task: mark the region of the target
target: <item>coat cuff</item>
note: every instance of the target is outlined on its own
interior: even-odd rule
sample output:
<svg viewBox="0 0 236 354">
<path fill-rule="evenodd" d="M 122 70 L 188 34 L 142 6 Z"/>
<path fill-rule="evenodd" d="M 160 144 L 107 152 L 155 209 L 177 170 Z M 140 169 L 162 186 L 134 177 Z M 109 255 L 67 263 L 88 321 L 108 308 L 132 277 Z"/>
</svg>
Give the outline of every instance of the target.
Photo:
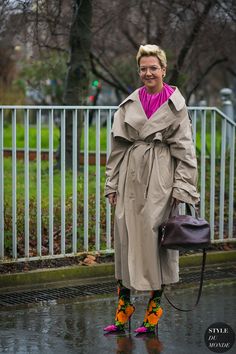
<svg viewBox="0 0 236 354">
<path fill-rule="evenodd" d="M 104 195 L 106 198 L 109 194 L 113 193 L 116 193 L 117 191 L 117 184 L 115 184 L 109 181 L 109 179 L 107 179 L 105 185 L 104 191 Z"/>
<path fill-rule="evenodd" d="M 177 199 L 183 202 L 192 204 L 196 204 L 199 202 L 200 198 L 200 196 L 198 192 L 197 194 L 196 188 L 192 185 L 186 184 L 182 182 L 178 181 L 180 182 L 175 182 L 173 186 L 173 192 L 172 194 L 173 198 Z"/>
</svg>

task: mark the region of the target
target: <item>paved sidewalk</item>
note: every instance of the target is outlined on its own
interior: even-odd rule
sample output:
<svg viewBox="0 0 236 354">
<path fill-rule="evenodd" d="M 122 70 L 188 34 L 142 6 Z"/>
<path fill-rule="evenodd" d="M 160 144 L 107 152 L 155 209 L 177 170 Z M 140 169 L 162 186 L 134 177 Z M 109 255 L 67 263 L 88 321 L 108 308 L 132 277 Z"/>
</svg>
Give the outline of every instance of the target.
<svg viewBox="0 0 236 354">
<path fill-rule="evenodd" d="M 104 335 L 103 326 L 113 322 L 117 300 L 115 296 L 107 296 L 79 298 L 58 302 L 54 300 L 49 302 L 42 302 L 34 306 L 6 307 L 0 309 L 0 353 L 23 354 L 111 354 L 124 353 L 131 354 L 161 354 L 211 354 L 204 341 L 204 335 L 207 327 L 216 322 L 225 322 L 236 331 L 236 321 L 235 317 L 236 309 L 235 294 L 236 282 L 221 285 L 219 281 L 214 281 L 211 286 L 205 286 L 203 290 L 203 296 L 196 310 L 187 314 L 175 310 L 163 299 L 162 304 L 164 314 L 160 321 L 158 337 L 154 336 L 144 336 L 138 337 L 132 332 L 119 335 Z M 175 303 L 182 307 L 191 306 L 196 295 L 196 289 L 189 286 L 188 290 L 183 288 L 169 293 Z M 136 310 L 132 320 L 132 330 L 141 323 L 148 300 L 147 294 L 132 297 Z M 227 353 L 232 354 L 236 352 L 235 344 Z"/>
<path fill-rule="evenodd" d="M 35 271 L 23 274 L 0 275 L 0 282 L 5 278 L 5 283 L 0 284 L 0 353 L 23 354 L 115 354 L 119 353 L 136 354 L 155 354 L 159 353 L 168 354 L 211 354 L 210 350 L 205 346 L 204 335 L 208 326 L 216 322 L 224 322 L 231 326 L 236 334 L 236 304 L 235 300 L 236 288 L 236 271 L 235 252 L 212 254 L 207 263 L 202 297 L 198 306 L 194 311 L 186 313 L 174 310 L 163 297 L 162 306 L 165 312 L 160 322 L 158 337 L 154 336 L 138 337 L 132 332 L 118 335 L 104 335 L 102 327 L 113 322 L 115 309 L 117 304 L 115 280 L 113 274 L 114 268 L 113 264 L 90 267 L 67 269 L 43 271 Z M 201 256 L 192 255 L 181 259 L 180 283 L 167 288 L 167 293 L 177 306 L 185 308 L 191 307 L 196 299 L 200 270 Z M 142 321 L 149 294 L 133 292 L 132 300 L 137 308 L 132 320 L 132 328 L 137 327 Z M 232 354 L 236 352 L 235 346 L 226 353 Z M 48 283 L 47 273 L 51 274 Z M 54 274 L 57 282 L 52 281 Z M 227 253 L 228 259 L 224 260 Z M 78 277 L 78 273 L 83 276 Z"/>
</svg>

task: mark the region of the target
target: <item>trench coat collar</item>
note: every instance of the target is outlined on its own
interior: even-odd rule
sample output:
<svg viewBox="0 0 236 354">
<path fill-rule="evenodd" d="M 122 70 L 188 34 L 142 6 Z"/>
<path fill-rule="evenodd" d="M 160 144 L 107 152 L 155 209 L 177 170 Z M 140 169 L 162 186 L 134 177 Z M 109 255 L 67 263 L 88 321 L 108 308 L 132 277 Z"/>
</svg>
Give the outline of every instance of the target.
<svg viewBox="0 0 236 354">
<path fill-rule="evenodd" d="M 182 95 L 179 90 L 176 86 L 171 86 L 174 90 L 174 91 L 169 98 L 168 101 L 171 100 L 174 105 L 177 111 L 179 111 L 184 107 L 185 101 L 184 97 Z M 126 102 L 131 101 L 136 101 L 141 103 L 139 97 L 139 88 L 133 92 L 124 100 L 123 100 L 119 106 L 119 107 L 123 106 Z"/>
<path fill-rule="evenodd" d="M 175 90 L 166 102 L 154 113 L 150 119 L 147 118 L 142 106 L 141 102 L 139 98 L 139 89 L 136 90 L 123 101 L 118 107 L 126 106 L 125 122 L 130 125 L 136 130 L 139 131 L 140 137 L 145 139 L 149 135 L 156 131 L 159 131 L 167 127 L 172 123 L 176 116 L 170 106 L 171 101 L 175 108 L 179 112 L 185 105 L 185 100 L 177 87 L 172 86 Z M 134 104 L 127 104 L 132 103 Z"/>
</svg>

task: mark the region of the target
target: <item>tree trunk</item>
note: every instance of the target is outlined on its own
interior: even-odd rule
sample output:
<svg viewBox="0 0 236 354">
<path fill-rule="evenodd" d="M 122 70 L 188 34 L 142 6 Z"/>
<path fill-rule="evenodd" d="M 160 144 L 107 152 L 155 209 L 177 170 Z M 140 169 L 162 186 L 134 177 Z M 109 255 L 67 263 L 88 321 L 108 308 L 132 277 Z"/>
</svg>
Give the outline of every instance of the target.
<svg viewBox="0 0 236 354">
<path fill-rule="evenodd" d="M 70 56 L 63 100 L 64 105 L 86 105 L 86 99 L 88 95 L 90 68 L 90 56 L 91 34 L 92 5 L 92 1 L 75 0 L 74 13 L 74 20 L 71 27 L 70 36 Z M 72 168 L 72 152 L 73 148 L 72 143 L 72 134 L 73 130 L 72 119 L 72 112 L 68 111 L 66 115 L 66 123 L 65 138 L 66 150 L 65 157 L 66 169 Z M 77 167 L 79 170 L 79 165 L 80 145 L 83 122 L 82 114 L 78 112 L 77 151 Z M 57 156 L 57 167 L 60 168 L 61 164 L 61 136 Z"/>
</svg>

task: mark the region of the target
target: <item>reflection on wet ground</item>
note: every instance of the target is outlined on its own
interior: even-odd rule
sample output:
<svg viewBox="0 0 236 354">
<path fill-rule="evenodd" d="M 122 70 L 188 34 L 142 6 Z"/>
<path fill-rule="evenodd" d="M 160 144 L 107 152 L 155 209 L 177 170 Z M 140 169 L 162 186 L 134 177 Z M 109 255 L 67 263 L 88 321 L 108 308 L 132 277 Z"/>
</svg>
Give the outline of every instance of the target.
<svg viewBox="0 0 236 354">
<path fill-rule="evenodd" d="M 111 323 L 113 319 L 116 303 L 116 297 L 98 298 L 68 301 L 61 303 L 54 302 L 31 307 L 5 308 L 0 311 L 0 353 L 8 353 L 21 354 L 25 353 L 42 354 L 56 353 L 71 354 L 77 353 L 82 354 L 131 353 L 136 354 L 155 353 L 174 354 L 187 354 L 212 353 L 204 344 L 204 335 L 208 326 L 215 322 L 226 322 L 236 331 L 236 321 L 235 317 L 236 309 L 235 295 L 236 285 L 219 285 L 214 286 L 204 288 L 202 298 L 199 305 L 193 312 L 187 313 L 176 311 L 164 300 L 162 302 L 164 313 L 160 323 L 158 336 L 136 336 L 133 332 L 114 335 L 104 335 L 103 330 L 104 326 Z M 190 306 L 196 295 L 196 289 L 182 289 L 177 292 L 168 292 L 176 304 L 182 307 Z M 134 296 L 136 311 L 132 323 L 132 329 L 138 326 L 142 320 L 148 299 L 148 295 Z M 236 353 L 236 343 L 227 353 Z"/>
</svg>

